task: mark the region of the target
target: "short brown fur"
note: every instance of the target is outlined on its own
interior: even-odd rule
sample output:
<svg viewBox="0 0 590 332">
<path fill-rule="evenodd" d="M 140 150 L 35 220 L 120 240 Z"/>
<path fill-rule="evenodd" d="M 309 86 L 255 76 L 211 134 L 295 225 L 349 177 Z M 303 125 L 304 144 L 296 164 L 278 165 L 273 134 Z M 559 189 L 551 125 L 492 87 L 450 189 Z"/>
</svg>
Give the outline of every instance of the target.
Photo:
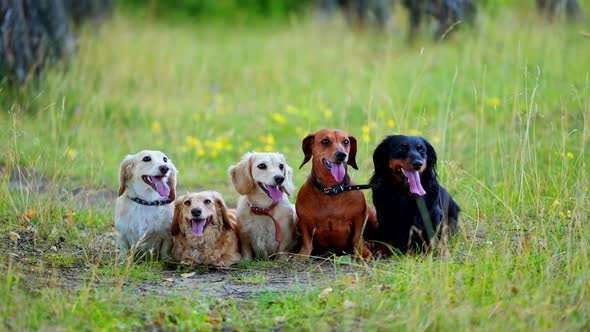
<svg viewBox="0 0 590 332">
<path fill-rule="evenodd" d="M 302 166 L 312 159 L 312 169 L 311 174 L 301 188 L 296 201 L 296 210 L 299 220 L 298 226 L 302 237 L 302 247 L 300 252 L 301 256 L 309 256 L 312 252 L 320 254 L 327 252 L 341 253 L 342 252 L 355 253 L 365 259 L 370 259 L 372 255 L 363 237 L 363 230 L 374 231 L 377 226 L 375 211 L 368 205 L 362 192 L 357 190 L 344 192 L 334 195 L 326 195 L 315 186 L 314 181 L 324 187 L 330 187 L 338 184 L 336 180 L 325 166 L 322 160 L 325 159 L 329 162 L 334 162 L 338 152 L 345 152 L 347 156 L 346 163 L 357 170 L 356 155 L 357 146 L 355 138 L 342 130 L 335 130 L 323 129 L 308 136 L 302 141 L 302 148 L 305 156 Z M 328 140 L 331 144 L 323 144 L 323 140 Z M 347 173 L 344 182 L 349 177 Z"/>
</svg>

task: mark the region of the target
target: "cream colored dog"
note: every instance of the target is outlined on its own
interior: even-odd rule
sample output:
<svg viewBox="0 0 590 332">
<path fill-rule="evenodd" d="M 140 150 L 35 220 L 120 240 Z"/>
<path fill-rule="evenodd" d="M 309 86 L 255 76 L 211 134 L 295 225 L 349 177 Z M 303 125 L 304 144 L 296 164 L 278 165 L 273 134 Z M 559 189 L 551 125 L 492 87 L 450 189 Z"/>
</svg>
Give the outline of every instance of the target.
<svg viewBox="0 0 590 332">
<path fill-rule="evenodd" d="M 238 233 L 238 227 L 235 215 L 229 212 L 220 193 L 212 191 L 206 191 L 197 193 L 189 193 L 176 200 L 175 209 L 171 230 L 173 238 L 173 244 L 171 254 L 173 258 L 183 264 L 192 265 L 211 265 L 220 267 L 229 266 L 238 262 L 241 258 Z"/>
<path fill-rule="evenodd" d="M 171 160 L 163 152 L 146 150 L 133 155 L 127 155 L 120 165 L 120 185 L 115 208 L 115 226 L 120 234 L 119 242 L 121 259 L 125 259 L 129 250 L 138 255 L 148 255 L 164 259 L 168 258 L 171 245 L 170 227 L 174 210 L 173 202 L 176 197 L 176 179 L 177 171 Z"/>
<path fill-rule="evenodd" d="M 266 258 L 275 256 L 282 259 L 288 258 L 288 253 L 297 245 L 296 220 L 295 206 L 289 201 L 288 195 L 293 194 L 294 186 L 292 178 L 292 169 L 287 164 L 285 157 L 278 153 L 254 153 L 245 153 L 239 164 L 229 167 L 229 174 L 236 191 L 241 195 L 238 202 L 237 211 L 238 222 L 240 226 L 239 234 L 242 253 L 244 259 L 249 259 L 253 256 Z"/>
</svg>

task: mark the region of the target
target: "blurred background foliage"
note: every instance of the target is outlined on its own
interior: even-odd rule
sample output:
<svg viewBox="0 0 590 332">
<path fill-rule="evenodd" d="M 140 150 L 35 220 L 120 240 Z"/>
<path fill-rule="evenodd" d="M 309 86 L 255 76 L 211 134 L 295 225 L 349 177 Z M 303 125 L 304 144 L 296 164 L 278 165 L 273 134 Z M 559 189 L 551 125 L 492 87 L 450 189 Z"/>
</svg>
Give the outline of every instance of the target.
<svg viewBox="0 0 590 332">
<path fill-rule="evenodd" d="M 171 19 L 195 18 L 207 20 L 233 19 L 239 22 L 263 19 L 283 19 L 293 14 L 298 15 L 312 8 L 315 2 L 314 0 L 176 0 L 118 0 L 121 8 L 141 11 L 155 17 Z M 477 0 L 478 8 L 493 10 L 507 6 L 529 6 L 534 9 L 535 0 Z M 396 7 L 401 4 L 401 0 L 391 0 L 392 4 Z"/>
<path fill-rule="evenodd" d="M 120 0 L 119 3 L 123 9 L 135 9 L 147 12 L 151 16 L 176 19 L 188 18 L 211 19 L 235 19 L 239 21 L 247 21 L 265 18 L 278 19 L 287 17 L 290 14 L 302 13 L 314 1 L 308 0 L 181 0 L 177 1 L 161 0 Z"/>
</svg>

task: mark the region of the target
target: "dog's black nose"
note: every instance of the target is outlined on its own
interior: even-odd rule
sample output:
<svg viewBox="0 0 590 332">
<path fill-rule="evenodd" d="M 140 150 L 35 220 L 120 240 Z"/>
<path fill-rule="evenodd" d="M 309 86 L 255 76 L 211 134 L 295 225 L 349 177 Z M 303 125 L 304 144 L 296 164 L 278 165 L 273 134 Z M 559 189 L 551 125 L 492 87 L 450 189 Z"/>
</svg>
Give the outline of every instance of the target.
<svg viewBox="0 0 590 332">
<path fill-rule="evenodd" d="M 159 169 L 162 174 L 166 174 L 169 170 L 169 167 L 165 165 L 163 165 L 159 167 Z"/>
<path fill-rule="evenodd" d="M 347 154 L 343 151 L 337 151 L 335 154 L 336 161 L 340 162 L 344 162 L 347 156 Z"/>
<path fill-rule="evenodd" d="M 275 177 L 274 175 L 274 180 L 277 185 L 279 185 L 283 183 L 285 178 L 283 177 L 285 176 L 277 175 Z"/>
<path fill-rule="evenodd" d="M 201 215 L 202 211 L 202 209 L 198 208 L 194 208 L 192 209 L 191 210 L 191 215 L 195 217 L 199 217 Z"/>
<path fill-rule="evenodd" d="M 420 160 L 414 160 L 412 164 L 415 170 L 420 170 L 422 168 L 423 164 L 424 163 Z"/>
</svg>

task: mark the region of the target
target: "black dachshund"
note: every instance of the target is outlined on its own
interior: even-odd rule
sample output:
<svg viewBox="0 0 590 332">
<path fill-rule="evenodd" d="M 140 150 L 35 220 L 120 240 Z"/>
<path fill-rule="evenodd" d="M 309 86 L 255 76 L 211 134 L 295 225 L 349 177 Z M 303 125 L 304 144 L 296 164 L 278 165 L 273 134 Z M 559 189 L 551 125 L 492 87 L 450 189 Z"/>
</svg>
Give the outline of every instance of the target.
<svg viewBox="0 0 590 332">
<path fill-rule="evenodd" d="M 438 183 L 436 169 L 437 156 L 433 147 L 423 137 L 413 136 L 392 135 L 385 138 L 374 151 L 373 158 L 375 170 L 370 182 L 372 186 L 373 200 L 376 209 L 378 222 L 377 241 L 388 245 L 379 247 L 382 254 L 390 253 L 389 246 L 404 253 L 408 251 L 420 251 L 427 248 L 430 243 L 430 236 L 437 236 L 456 233 L 460 208 L 447 191 Z M 428 234 L 428 224 L 423 221 L 428 218 L 434 232 Z"/>
</svg>

